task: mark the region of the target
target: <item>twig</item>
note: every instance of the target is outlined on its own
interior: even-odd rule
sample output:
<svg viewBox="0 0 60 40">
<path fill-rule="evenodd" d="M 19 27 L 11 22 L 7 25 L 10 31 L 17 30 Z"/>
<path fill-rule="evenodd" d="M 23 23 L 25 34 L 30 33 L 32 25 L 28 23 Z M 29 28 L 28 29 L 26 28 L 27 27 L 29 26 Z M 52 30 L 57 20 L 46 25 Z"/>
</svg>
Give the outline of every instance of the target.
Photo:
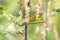
<svg viewBox="0 0 60 40">
<path fill-rule="evenodd" d="M 50 3 L 49 2 L 51 1 L 47 0 L 46 1 L 46 13 L 45 17 L 46 15 L 45 20 L 47 22 L 44 23 L 45 27 L 44 32 L 44 38 L 43 36 L 44 39 L 42 40 L 47 40 L 47 33 L 48 29 L 47 31 L 48 26 L 49 14 L 49 9 Z"/>
<path fill-rule="evenodd" d="M 29 22 L 29 18 L 30 6 L 30 0 L 25 0 L 25 39 L 23 40 L 27 40 L 27 25 Z"/>
<path fill-rule="evenodd" d="M 25 23 L 25 40 L 27 40 L 27 23 Z"/>
</svg>

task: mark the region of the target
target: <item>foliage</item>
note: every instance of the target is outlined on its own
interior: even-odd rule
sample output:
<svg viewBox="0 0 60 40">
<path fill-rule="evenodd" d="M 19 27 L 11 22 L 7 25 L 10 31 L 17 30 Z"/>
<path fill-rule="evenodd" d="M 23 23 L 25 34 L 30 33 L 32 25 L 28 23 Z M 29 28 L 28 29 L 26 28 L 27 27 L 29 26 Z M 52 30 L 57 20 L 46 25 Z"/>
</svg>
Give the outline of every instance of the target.
<svg viewBox="0 0 60 40">
<path fill-rule="evenodd" d="M 23 2 L 23 10 L 22 8 L 23 14 L 23 18 L 21 21 L 19 18 L 19 13 L 18 13 L 20 9 L 19 10 L 20 5 L 19 5 L 17 0 L 1 0 L 2 5 L 0 5 L 0 40 L 23 40 L 23 36 L 22 36 L 24 32 L 24 26 L 19 26 L 25 22 L 25 10 L 24 6 L 25 8 L 24 1 L 25 0 L 23 0 L 22 4 Z M 38 23 L 40 24 L 28 24 L 28 39 L 35 40 L 42 40 L 42 34 L 41 34 L 44 29 L 44 27 L 42 23 Z M 36 6 L 35 8 L 37 1 L 38 0 L 31 0 L 31 4 L 30 15 L 30 22 L 28 23 L 36 23 L 44 21 L 44 17 L 43 19 L 44 15 L 43 14 L 45 13 L 46 7 L 46 1 L 45 0 L 41 0 L 43 1 L 43 6 L 38 20 L 34 19 L 36 18 L 35 14 L 36 16 Z M 51 0 L 52 2 L 50 8 L 50 16 L 53 21 L 56 25 L 58 27 L 56 27 L 58 31 L 59 39 L 60 37 L 60 28 L 59 30 L 60 26 L 60 24 L 59 26 L 60 22 L 59 19 L 60 21 L 60 14 L 57 13 L 60 13 L 60 8 L 59 8 L 55 10 L 52 9 L 56 9 L 54 7 L 54 2 L 55 1 Z M 47 34 L 47 39 L 50 40 L 55 40 L 54 33 L 53 35 L 53 30 L 50 24 L 49 25 L 50 30 Z M 35 34 L 36 26 L 38 25 L 39 26 L 39 30 L 38 34 Z M 60 7 L 59 5 L 58 7 Z M 60 0 L 58 0 L 58 1 L 59 1 Z M 33 3 L 33 1 L 34 1 L 34 2 Z M 58 2 L 57 1 L 57 3 L 58 3 Z M 56 18 L 57 18 L 57 19 L 56 20 Z M 41 35 L 41 36 L 40 37 L 40 35 Z"/>
</svg>

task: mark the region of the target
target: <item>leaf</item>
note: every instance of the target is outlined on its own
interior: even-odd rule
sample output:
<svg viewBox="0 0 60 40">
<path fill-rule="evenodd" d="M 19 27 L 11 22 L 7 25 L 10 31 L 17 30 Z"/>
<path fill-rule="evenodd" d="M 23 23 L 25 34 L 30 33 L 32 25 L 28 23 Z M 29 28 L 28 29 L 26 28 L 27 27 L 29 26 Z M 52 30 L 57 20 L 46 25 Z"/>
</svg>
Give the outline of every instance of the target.
<svg viewBox="0 0 60 40">
<path fill-rule="evenodd" d="M 60 9 L 56 9 L 56 13 L 57 11 L 59 14 L 60 10 Z"/>
<path fill-rule="evenodd" d="M 36 16 L 35 16 L 31 18 L 30 19 L 30 23 L 33 22 L 38 22 L 43 21 L 43 16 L 42 18 L 43 14 L 44 13 L 40 13 L 39 16 L 39 18 L 40 19 L 36 20 Z"/>
</svg>

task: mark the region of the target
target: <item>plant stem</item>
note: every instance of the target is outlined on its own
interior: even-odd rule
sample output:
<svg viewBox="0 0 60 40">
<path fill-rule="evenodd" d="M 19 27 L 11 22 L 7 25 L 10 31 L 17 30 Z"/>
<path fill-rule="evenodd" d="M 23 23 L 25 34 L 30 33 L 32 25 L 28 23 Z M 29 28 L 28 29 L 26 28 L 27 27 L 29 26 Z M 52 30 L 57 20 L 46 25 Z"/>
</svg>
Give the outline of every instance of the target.
<svg viewBox="0 0 60 40">
<path fill-rule="evenodd" d="M 25 12 L 26 10 L 25 15 L 25 22 L 29 23 L 29 18 L 30 6 L 30 0 L 25 0 Z"/>
<path fill-rule="evenodd" d="M 22 0 L 17 1 L 19 2 L 20 7 L 19 16 L 20 14 L 19 19 L 22 20 L 22 7 L 23 3 L 22 5 Z"/>
<path fill-rule="evenodd" d="M 51 1 L 47 0 L 46 1 L 46 12 L 45 17 L 45 21 L 44 26 L 45 24 L 44 35 L 43 40 L 47 40 L 47 33 L 48 29 L 47 31 L 48 26 L 49 14 L 49 9 L 50 5 L 49 2 Z"/>
<path fill-rule="evenodd" d="M 25 39 L 23 40 L 27 40 L 27 25 L 29 22 L 29 18 L 30 6 L 30 0 L 25 0 Z"/>
<path fill-rule="evenodd" d="M 25 23 L 25 40 L 27 40 L 27 23 Z"/>
<path fill-rule="evenodd" d="M 39 0 L 38 1 L 36 5 L 36 12 L 37 10 L 36 15 L 36 20 L 38 20 L 39 16 L 42 6 L 42 2 L 43 1 Z"/>
</svg>

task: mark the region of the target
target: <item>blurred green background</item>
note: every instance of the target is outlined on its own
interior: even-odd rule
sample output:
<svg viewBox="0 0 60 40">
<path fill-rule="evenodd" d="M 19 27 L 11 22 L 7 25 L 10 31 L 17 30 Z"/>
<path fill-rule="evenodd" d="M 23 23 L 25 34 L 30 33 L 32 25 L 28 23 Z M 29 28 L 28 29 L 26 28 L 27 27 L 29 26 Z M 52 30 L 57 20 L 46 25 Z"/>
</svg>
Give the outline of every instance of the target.
<svg viewBox="0 0 60 40">
<path fill-rule="evenodd" d="M 21 20 L 19 20 L 18 16 L 19 18 L 19 13 L 18 13 L 20 9 L 21 6 L 20 5 L 18 2 L 18 0 L 0 0 L 0 40 L 23 40 L 23 35 L 22 35 L 24 28 L 24 26 L 19 26 L 19 24 L 22 24 L 25 20 L 25 3 L 24 5 L 25 1 L 26 0 L 22 0 L 22 5 L 23 19 Z M 38 23 L 40 24 L 29 24 L 28 27 L 28 35 L 27 33 L 28 37 L 28 40 L 43 40 L 42 36 L 43 37 L 42 31 L 43 33 L 44 27 L 42 23 Z M 58 32 L 58 36 L 60 39 L 60 0 L 55 1 L 57 2 L 56 5 L 57 9 L 55 11 L 55 4 L 54 0 L 51 0 L 50 11 L 50 15 L 53 15 L 51 16 L 50 16 L 55 25 Z M 29 5 L 31 5 L 30 12 L 30 17 L 31 19 L 34 18 L 35 14 L 36 16 L 36 8 L 37 0 L 31 0 L 31 4 Z M 53 28 L 49 23 L 49 26 L 48 27 L 50 31 L 47 33 L 47 40 L 56 40 L 55 37 L 53 30 Z M 45 12 L 46 10 L 46 0 L 42 0 L 43 3 L 41 11 L 43 14 L 47 12 Z M 38 22 L 43 21 L 44 17 L 43 19 L 43 16 L 38 19 L 40 20 L 35 20 L 32 22 Z M 36 28 L 40 29 L 39 30 L 36 34 L 35 31 L 36 33 Z M 56 14 L 56 15 L 55 16 L 55 14 Z M 16 23 L 18 24 L 15 24 Z M 37 28 L 37 26 L 38 26 L 38 27 Z"/>
</svg>

